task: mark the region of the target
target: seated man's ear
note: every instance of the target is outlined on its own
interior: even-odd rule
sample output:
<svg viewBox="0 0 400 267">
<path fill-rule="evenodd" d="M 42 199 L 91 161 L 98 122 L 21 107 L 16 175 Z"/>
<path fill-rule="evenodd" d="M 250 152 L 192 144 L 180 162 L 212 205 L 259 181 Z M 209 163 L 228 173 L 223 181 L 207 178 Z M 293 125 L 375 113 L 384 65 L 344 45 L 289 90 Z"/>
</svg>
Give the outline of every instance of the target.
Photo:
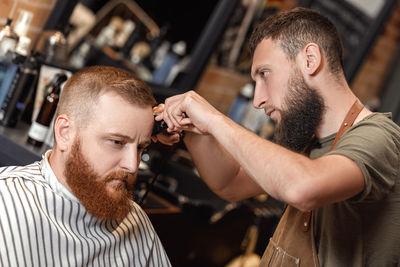
<svg viewBox="0 0 400 267">
<path fill-rule="evenodd" d="M 55 120 L 54 125 L 54 133 L 55 143 L 58 149 L 59 149 L 63 152 L 68 151 L 72 145 L 74 133 L 73 132 L 72 123 L 71 119 L 68 115 L 64 114 L 60 114 Z"/>
</svg>

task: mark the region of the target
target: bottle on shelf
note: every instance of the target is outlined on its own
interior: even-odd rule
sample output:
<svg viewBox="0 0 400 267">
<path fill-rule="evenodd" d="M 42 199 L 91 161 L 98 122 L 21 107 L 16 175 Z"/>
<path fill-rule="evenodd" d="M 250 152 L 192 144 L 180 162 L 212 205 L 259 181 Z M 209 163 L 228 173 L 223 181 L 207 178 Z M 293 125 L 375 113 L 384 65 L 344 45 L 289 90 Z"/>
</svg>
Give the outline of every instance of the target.
<svg viewBox="0 0 400 267">
<path fill-rule="evenodd" d="M 152 81 L 152 82 L 160 84 L 164 84 L 167 80 L 171 70 L 176 64 L 178 64 L 181 59 L 185 56 L 186 52 L 186 42 L 182 41 L 180 41 L 172 45 L 171 49 L 165 56 L 161 64 L 158 68 L 156 68 L 153 74 Z"/>
<path fill-rule="evenodd" d="M 12 57 L 11 61 L 15 64 L 22 64 L 25 62 L 29 55 L 29 48 L 31 43 L 31 39 L 27 37 L 23 36 L 22 35 L 19 39 L 18 43 L 12 56 Z"/>
<path fill-rule="evenodd" d="M 121 30 L 123 26 L 123 21 L 120 17 L 116 16 L 115 16 L 113 17 L 112 17 L 109 24 L 102 28 L 100 32 L 97 36 L 94 42 L 96 47 L 100 49 L 105 46 L 113 46 L 115 41 L 115 39 L 118 34 Z"/>
<path fill-rule="evenodd" d="M 123 25 L 120 32 L 116 35 L 114 43 L 114 47 L 118 48 L 116 49 L 121 49 L 126 43 L 132 32 L 135 30 L 136 26 L 136 25 L 132 20 L 128 19 L 123 22 Z"/>
<path fill-rule="evenodd" d="M 62 25 L 61 24 L 56 26 L 54 30 L 47 30 L 42 33 L 40 37 L 38 42 L 37 42 L 35 50 L 40 53 L 46 63 L 59 63 L 63 64 L 67 63 L 68 57 L 68 47 L 69 47 L 67 39 L 72 27 L 72 24 Z"/>
<path fill-rule="evenodd" d="M 142 62 L 146 67 L 148 69 L 152 72 L 154 72 L 154 70 L 160 66 L 165 56 L 169 50 L 171 45 L 169 41 L 166 40 L 166 36 L 168 32 L 169 28 L 168 26 L 162 26 L 158 35 L 152 36 L 148 41 L 150 47 L 150 51 L 151 51 L 148 57 L 144 58 Z"/>
<path fill-rule="evenodd" d="M 151 49 L 148 43 L 144 41 L 140 41 L 136 43 L 135 43 L 130 53 L 130 60 L 136 67 L 135 71 L 137 76 L 142 79 L 142 80 L 147 81 L 151 80 L 152 75 L 151 72 L 143 62 L 146 58 L 148 58 L 151 52 Z"/>
<path fill-rule="evenodd" d="M 154 70 L 160 67 L 166 55 L 170 49 L 171 45 L 171 44 L 168 40 L 164 40 L 156 49 L 153 49 L 154 53 L 150 56 L 151 65 L 153 70 Z"/>
<path fill-rule="evenodd" d="M 136 23 L 134 28 L 131 32 L 129 36 L 127 38 L 125 43 L 118 50 L 121 57 L 122 58 L 129 58 L 130 53 L 134 45 L 138 42 L 142 40 L 145 33 L 144 25 L 141 23 Z"/>
<path fill-rule="evenodd" d="M 25 45 L 26 41 L 21 37 L 14 52 L 11 54 L 9 53 L 2 63 L 7 66 L 7 71 L 5 75 L 7 79 L 7 82 L 1 86 L 0 90 L 1 94 L 0 109 L 0 123 L 6 126 L 6 117 L 8 117 L 12 107 L 15 95 L 17 91 L 20 91 L 25 79 L 24 74 L 25 74 L 24 67 L 25 62 L 27 58 L 28 52 Z M 8 72 L 11 68 L 14 72 Z"/>
<path fill-rule="evenodd" d="M 69 62 L 72 66 L 78 69 L 80 69 L 84 67 L 91 48 L 90 42 L 84 39 L 77 49 L 74 51 L 70 57 Z"/>
<path fill-rule="evenodd" d="M 12 20 L 11 18 L 8 18 L 6 24 L 1 27 L 0 28 L 0 59 L 6 58 L 8 54 L 13 53 L 15 49 L 19 39 L 19 37 L 16 33 L 11 26 Z"/>
<path fill-rule="evenodd" d="M 14 52 L 12 61 L 16 64 L 23 63 L 23 59 L 24 61 L 28 56 L 30 49 L 31 44 L 31 40 L 27 35 L 33 16 L 33 13 L 29 11 L 25 10 L 21 10 L 20 9 L 18 18 L 15 23 L 14 30 L 19 37 L 19 39 L 15 49 L 15 54 Z"/>
<path fill-rule="evenodd" d="M 38 73 L 38 63 L 35 57 L 31 56 L 25 60 L 18 63 L 19 73 L 17 76 L 17 81 L 14 83 L 12 83 L 3 102 L 0 107 L 0 120 L 1 124 L 10 127 L 15 127 L 20 119 L 25 109 L 26 105 L 30 99 L 35 88 L 37 83 Z M 22 54 L 18 58 L 18 60 L 22 60 L 24 54 L 26 58 L 26 53 L 21 51 Z"/>
<path fill-rule="evenodd" d="M 41 146 L 45 139 L 50 125 L 56 110 L 59 99 L 62 84 L 67 80 L 67 75 L 64 73 L 57 73 L 47 87 L 47 94 L 43 102 L 40 110 L 36 119 L 32 124 L 29 131 L 28 136 L 27 142 L 36 146 Z"/>
<path fill-rule="evenodd" d="M 15 23 L 14 30 L 16 34 L 20 37 L 24 36 L 26 37 L 29 30 L 30 25 L 33 17 L 33 13 L 27 10 L 22 10 L 22 8 L 19 12 L 19 15 Z"/>
<path fill-rule="evenodd" d="M 238 95 L 233 102 L 229 111 L 228 115 L 231 119 L 240 124 L 241 124 L 245 115 L 246 114 L 249 103 L 251 103 L 251 99 L 253 96 L 253 91 L 254 87 L 252 83 L 248 83 L 242 87 Z"/>
<path fill-rule="evenodd" d="M 26 102 L 30 98 L 36 84 L 38 69 L 36 58 L 33 56 L 28 57 L 28 50 L 30 43 L 30 39 L 22 36 L 19 41 L 12 57 L 12 63 L 16 65 L 18 69 L 13 81 L 7 90 L 5 97 L 0 105 L 0 121 L 3 126 L 15 127 L 25 107 Z"/>
</svg>

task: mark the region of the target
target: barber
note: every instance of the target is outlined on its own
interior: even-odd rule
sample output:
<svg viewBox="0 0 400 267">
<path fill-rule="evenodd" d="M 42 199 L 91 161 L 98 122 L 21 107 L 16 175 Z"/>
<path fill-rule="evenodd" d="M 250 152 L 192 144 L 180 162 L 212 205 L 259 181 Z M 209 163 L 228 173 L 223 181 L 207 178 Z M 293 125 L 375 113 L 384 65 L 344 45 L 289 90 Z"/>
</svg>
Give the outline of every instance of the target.
<svg viewBox="0 0 400 267">
<path fill-rule="evenodd" d="M 158 109 L 163 111 L 156 119 L 166 121 L 170 131 L 186 131 L 184 142 L 203 180 L 219 196 L 230 201 L 238 201 L 265 193 L 288 204 L 278 226 L 265 251 L 260 266 L 392 266 L 400 263 L 400 208 L 399 179 L 400 129 L 391 119 L 391 114 L 373 113 L 361 104 L 350 88 L 345 78 L 342 59 L 343 53 L 341 41 L 336 28 L 327 18 L 312 10 L 301 8 L 270 16 L 255 29 L 250 39 L 250 48 L 253 59 L 251 76 L 255 83 L 253 106 L 262 110 L 276 122 L 275 143 L 265 140 L 234 122 L 220 112 L 194 91 L 168 98 Z M 167 136 L 158 136 L 160 141 L 168 142 Z"/>
</svg>

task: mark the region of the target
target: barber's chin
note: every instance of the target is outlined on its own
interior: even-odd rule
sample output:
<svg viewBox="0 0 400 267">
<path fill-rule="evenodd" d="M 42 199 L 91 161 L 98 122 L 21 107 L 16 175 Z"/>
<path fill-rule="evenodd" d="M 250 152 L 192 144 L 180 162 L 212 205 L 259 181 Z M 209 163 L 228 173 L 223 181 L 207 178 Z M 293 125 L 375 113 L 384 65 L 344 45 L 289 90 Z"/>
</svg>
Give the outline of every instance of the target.
<svg viewBox="0 0 400 267">
<path fill-rule="evenodd" d="M 271 120 L 278 124 L 278 122 L 279 124 L 281 119 L 279 113 L 276 111 L 274 111 L 269 114 L 271 115 L 269 115 Z"/>
</svg>

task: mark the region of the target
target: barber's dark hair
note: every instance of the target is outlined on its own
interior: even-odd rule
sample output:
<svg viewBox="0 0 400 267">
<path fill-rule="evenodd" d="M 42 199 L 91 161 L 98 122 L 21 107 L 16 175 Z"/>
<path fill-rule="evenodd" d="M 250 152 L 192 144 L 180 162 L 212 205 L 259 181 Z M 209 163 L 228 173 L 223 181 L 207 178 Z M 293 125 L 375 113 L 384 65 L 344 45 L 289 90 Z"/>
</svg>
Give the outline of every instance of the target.
<svg viewBox="0 0 400 267">
<path fill-rule="evenodd" d="M 336 74 L 343 73 L 343 48 L 341 39 L 337 30 L 333 23 L 327 18 L 319 13 L 310 9 L 298 7 L 288 11 L 275 14 L 269 17 L 256 27 L 250 38 L 250 51 L 252 56 L 257 46 L 262 40 L 271 38 L 272 40 L 277 41 L 289 59 L 293 61 L 300 51 L 309 43 L 316 43 L 320 48 L 322 53 L 326 58 L 332 73 Z"/>
<path fill-rule="evenodd" d="M 154 106 L 156 102 L 151 90 L 147 84 L 131 73 L 122 69 L 109 66 L 93 66 L 84 69 L 76 73 L 69 78 L 63 88 L 57 110 L 56 115 L 65 114 L 72 116 L 75 120 L 81 124 L 85 122 L 95 110 L 92 108 L 101 95 L 108 92 L 113 92 L 122 97 L 129 103 L 140 106 Z"/>
</svg>

